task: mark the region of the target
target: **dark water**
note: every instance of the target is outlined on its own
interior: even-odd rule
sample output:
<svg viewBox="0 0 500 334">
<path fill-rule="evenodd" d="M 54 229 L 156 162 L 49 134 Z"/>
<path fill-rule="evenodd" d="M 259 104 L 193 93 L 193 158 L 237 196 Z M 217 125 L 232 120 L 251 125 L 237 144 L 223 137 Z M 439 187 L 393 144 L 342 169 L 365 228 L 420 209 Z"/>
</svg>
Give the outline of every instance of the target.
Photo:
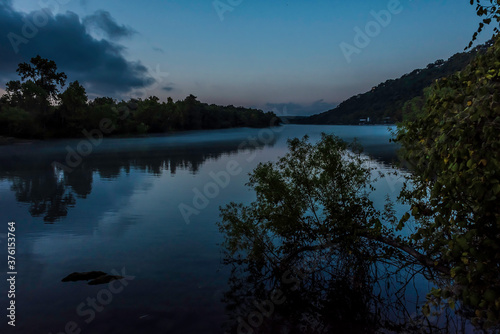
<svg viewBox="0 0 500 334">
<path fill-rule="evenodd" d="M 288 126 L 271 129 L 238 129 L 184 133 L 168 136 L 148 138 L 108 139 L 96 146 L 85 146 L 78 140 L 41 142 L 30 144 L 0 146 L 0 230 L 2 253 L 6 254 L 7 221 L 15 221 L 17 245 L 16 329 L 7 328 L 5 318 L 0 325 L 1 332 L 32 333 L 143 333 L 222 333 L 227 317 L 221 297 L 227 288 L 228 270 L 221 263 L 222 254 L 219 244 L 223 240 L 215 223 L 219 218 L 219 207 L 233 201 L 248 203 L 255 195 L 245 186 L 249 174 L 259 162 L 273 161 L 286 153 L 286 139 L 308 134 L 312 141 L 319 140 L 321 132 L 333 133 L 349 141 L 357 136 L 377 168 L 388 169 L 395 158 L 396 145 L 389 142 L 390 135 L 386 126 Z M 85 281 L 64 283 L 60 280 L 70 273 L 95 270 L 123 273 L 128 278 L 113 285 L 87 285 Z M 378 181 L 374 201 L 379 207 L 383 206 L 386 194 L 395 199 L 401 186 L 400 180 L 391 178 Z M 5 310 L 7 303 L 7 284 L 2 279 L 0 301 L 1 309 Z M 79 149 L 85 154 L 80 163 L 74 157 L 66 162 L 68 151 Z M 3 275 L 7 272 L 5 256 L 1 266 Z M 60 163 L 56 169 L 54 162 Z"/>
</svg>

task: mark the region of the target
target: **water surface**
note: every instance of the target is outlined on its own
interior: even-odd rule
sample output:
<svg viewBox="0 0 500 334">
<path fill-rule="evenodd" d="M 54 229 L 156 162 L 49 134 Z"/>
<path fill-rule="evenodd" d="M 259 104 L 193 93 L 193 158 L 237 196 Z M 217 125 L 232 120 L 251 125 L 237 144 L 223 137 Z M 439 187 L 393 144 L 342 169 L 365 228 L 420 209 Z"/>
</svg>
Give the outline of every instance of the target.
<svg viewBox="0 0 500 334">
<path fill-rule="evenodd" d="M 0 147 L 0 222 L 3 227 L 1 243 L 5 245 L 8 221 L 16 221 L 17 253 L 17 333 L 61 333 L 71 321 L 84 333 L 221 333 L 227 317 L 221 296 L 227 288 L 228 270 L 221 263 L 222 252 L 219 246 L 222 238 L 215 223 L 219 220 L 219 207 L 233 201 L 247 203 L 254 199 L 254 194 L 245 186 L 249 174 L 260 162 L 273 161 L 286 153 L 286 139 L 306 135 L 316 142 L 323 132 L 335 134 L 348 141 L 357 137 L 377 168 L 387 170 L 395 159 L 396 145 L 389 142 L 390 135 L 387 126 L 310 126 L 288 125 L 271 129 L 238 129 L 191 132 L 165 136 L 103 140 L 74 168 L 66 164 L 67 153 L 78 149 L 81 140 L 50 141 Z M 90 286 L 83 282 L 62 283 L 61 279 L 70 273 L 94 270 L 124 272 L 131 277 L 118 293 L 106 291 L 107 285 Z M 400 179 L 388 179 L 378 181 L 374 201 L 382 208 L 386 194 L 395 199 L 401 186 Z M 219 187 L 213 177 L 229 170 L 232 174 L 228 182 L 219 180 Z M 103 307 L 91 307 L 94 297 L 106 303 Z M 0 305 L 7 305 L 6 295 L 1 293 Z M 55 162 L 68 167 L 61 169 Z M 206 196 L 200 201 L 200 192 Z"/>
</svg>

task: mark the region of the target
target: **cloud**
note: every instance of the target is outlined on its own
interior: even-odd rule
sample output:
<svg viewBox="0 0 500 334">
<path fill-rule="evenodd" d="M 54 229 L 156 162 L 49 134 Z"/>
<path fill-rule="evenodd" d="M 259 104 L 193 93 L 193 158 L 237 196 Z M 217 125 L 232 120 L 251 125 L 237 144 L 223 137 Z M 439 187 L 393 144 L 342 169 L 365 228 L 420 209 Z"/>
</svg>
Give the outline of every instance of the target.
<svg viewBox="0 0 500 334">
<path fill-rule="evenodd" d="M 4 0 L 0 2 L 0 7 L 6 7 L 11 8 L 12 6 L 12 0 Z"/>
<path fill-rule="evenodd" d="M 156 82 L 148 73 L 147 69 L 141 62 L 133 62 L 126 60 L 123 54 L 125 49 L 122 45 L 111 42 L 106 39 L 97 40 L 88 33 L 85 26 L 76 13 L 68 12 L 54 16 L 48 9 L 27 13 L 17 12 L 6 2 L 1 2 L 0 7 L 0 31 L 4 32 L 0 36 L 0 84 L 4 85 L 6 81 L 19 78 L 15 72 L 19 63 L 26 62 L 37 55 L 55 61 L 58 66 L 58 70 L 66 73 L 69 81 L 77 80 L 84 85 L 90 95 L 108 95 L 114 97 L 119 96 L 134 89 L 142 89 Z"/>
<path fill-rule="evenodd" d="M 174 88 L 170 86 L 165 86 L 161 88 L 163 89 L 161 90 L 167 91 L 165 92 L 170 92 L 174 90 Z"/>
<path fill-rule="evenodd" d="M 338 105 L 335 103 L 327 103 L 322 99 L 309 104 L 285 103 L 267 103 L 265 106 L 265 110 L 273 110 L 278 111 L 279 115 L 298 116 L 306 116 L 315 114 L 327 111 L 333 109 Z"/>
<path fill-rule="evenodd" d="M 131 28 L 124 25 L 119 25 L 111 15 L 108 11 L 99 10 L 101 11 L 97 11 L 92 15 L 86 16 L 83 20 L 83 24 L 90 30 L 94 29 L 102 32 L 109 38 L 114 39 L 118 39 L 126 37 L 130 37 L 138 32 Z"/>
</svg>

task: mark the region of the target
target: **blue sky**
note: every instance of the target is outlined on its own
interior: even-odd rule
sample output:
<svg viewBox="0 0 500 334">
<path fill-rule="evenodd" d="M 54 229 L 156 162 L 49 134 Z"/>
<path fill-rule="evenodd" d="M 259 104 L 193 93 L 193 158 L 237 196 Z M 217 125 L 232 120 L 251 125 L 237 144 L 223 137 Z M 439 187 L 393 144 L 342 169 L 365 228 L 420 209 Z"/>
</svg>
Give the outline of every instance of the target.
<svg viewBox="0 0 500 334">
<path fill-rule="evenodd" d="M 151 0 L 147 1 L 113 0 L 3 0 L 0 14 L 7 18 L 0 22 L 0 82 L 15 78 L 16 64 L 38 54 L 55 60 L 61 70 L 69 74 L 68 81 L 79 80 L 86 88 L 90 97 L 105 95 L 120 99 L 155 95 L 164 100 L 169 96 L 176 100 L 194 93 L 202 102 L 251 106 L 267 109 L 288 105 L 289 113 L 306 114 L 324 111 L 355 94 L 362 93 L 379 83 L 423 67 L 438 59 L 446 59 L 465 48 L 480 21 L 468 0 L 424 0 L 318 1 L 208 0 Z M 375 22 L 373 12 L 388 11 L 390 6 L 398 7 L 397 13 L 390 14 L 390 22 L 371 32 L 368 43 L 347 59 L 340 46 L 343 42 L 355 47 L 356 27 L 365 32 L 366 25 Z M 43 8 L 49 8 L 47 22 L 40 19 L 37 33 L 18 45 L 17 54 L 6 36 L 10 32 L 22 37 L 23 20 L 33 21 Z M 481 35 L 480 43 L 492 36 L 489 30 Z"/>
</svg>

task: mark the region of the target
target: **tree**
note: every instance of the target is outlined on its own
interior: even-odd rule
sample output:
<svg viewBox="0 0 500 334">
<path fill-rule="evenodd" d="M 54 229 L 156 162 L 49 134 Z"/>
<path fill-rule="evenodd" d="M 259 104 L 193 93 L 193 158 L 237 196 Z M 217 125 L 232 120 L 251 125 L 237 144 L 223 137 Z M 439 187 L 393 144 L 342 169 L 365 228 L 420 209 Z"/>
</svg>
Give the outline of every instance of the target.
<svg viewBox="0 0 500 334">
<path fill-rule="evenodd" d="M 22 86 L 20 81 L 9 81 L 6 85 L 6 92 L 2 97 L 2 102 L 9 105 L 13 107 L 20 106 L 22 103 L 22 99 L 23 97 L 21 91 Z"/>
<path fill-rule="evenodd" d="M 404 236 L 399 232 L 410 217 L 409 212 L 397 220 L 388 204 L 385 211 L 376 209 L 369 197 L 372 187 L 370 181 L 372 172 L 362 155 L 356 153 L 356 145 L 350 146 L 334 136 L 323 134 L 321 141 L 314 145 L 309 143 L 307 138 L 290 140 L 288 153 L 276 163 L 261 164 L 252 172 L 248 185 L 256 191 L 256 201 L 248 205 L 232 203 L 221 209 L 220 231 L 225 235 L 224 248 L 227 252 L 227 262 L 251 265 L 254 272 L 271 272 L 280 278 L 289 268 L 301 267 L 316 257 L 317 252 L 329 251 L 328 256 L 320 267 L 327 273 L 337 272 L 331 260 L 346 261 L 350 264 L 332 278 L 345 276 L 354 281 L 368 275 L 376 282 L 380 279 L 375 272 L 367 273 L 350 270 L 355 268 L 379 271 L 381 264 L 388 264 L 387 274 L 392 270 L 397 271 L 409 269 L 414 274 L 422 271 L 437 280 L 450 275 L 449 268 L 440 259 L 439 255 L 428 250 L 424 244 L 409 236 Z M 365 263 L 361 266 L 353 266 L 360 260 Z"/>
<path fill-rule="evenodd" d="M 88 98 L 84 87 L 80 85 L 79 81 L 73 81 L 63 93 L 59 95 L 61 103 L 59 109 L 59 111 L 64 125 L 69 121 L 75 122 L 80 124 L 73 124 L 76 125 L 82 126 L 84 119 L 87 115 L 85 113 L 88 107 Z"/>
<path fill-rule="evenodd" d="M 103 106 L 108 106 L 115 105 L 115 103 L 116 103 L 114 99 L 110 97 L 98 97 L 96 98 L 90 102 L 90 104 L 92 107 Z"/>
<path fill-rule="evenodd" d="M 447 263 L 452 281 L 434 295 L 454 301 L 458 300 L 471 311 L 476 320 L 494 324 L 500 321 L 500 141 L 499 135 L 500 125 L 500 38 L 485 54 L 478 57 L 463 71 L 437 81 L 431 88 L 421 116 L 400 126 L 397 138 L 404 148 L 402 157 L 412 165 L 411 185 L 401 195 L 412 207 L 412 213 L 419 224 L 419 228 L 413 237 L 415 241 L 422 240 L 421 245 L 439 261 Z"/>
<path fill-rule="evenodd" d="M 66 74 L 57 72 L 57 67 L 54 61 L 50 61 L 39 56 L 37 56 L 31 59 L 30 63 L 20 63 L 16 71 L 20 76 L 22 80 L 11 81 L 6 84 L 6 93 L 1 99 L 12 107 L 19 107 L 32 114 L 36 121 L 42 123 L 45 128 L 49 117 L 48 112 L 50 108 L 57 100 L 59 90 L 58 86 L 64 86 L 66 78 Z"/>
<path fill-rule="evenodd" d="M 31 59 L 31 63 L 20 63 L 17 71 L 22 80 L 11 81 L 6 84 L 6 92 L 0 99 L 0 134 L 32 138 L 39 137 L 44 138 L 83 135 L 81 129 L 98 128 L 103 119 L 110 119 L 115 134 L 151 133 L 159 133 L 167 131 L 219 128 L 234 126 L 270 126 L 277 125 L 274 114 L 252 109 L 217 106 L 210 106 L 197 100 L 196 96 L 190 95 L 183 100 L 175 102 L 169 97 L 166 103 L 160 103 L 159 97 L 151 96 L 145 100 L 139 99 L 117 102 L 108 97 L 97 98 L 89 102 L 84 88 L 78 81 L 72 82 L 64 92 L 59 93 L 68 77 L 63 73 L 58 72 L 55 62 L 37 56 Z"/>
<path fill-rule="evenodd" d="M 181 104 L 183 113 L 185 113 L 185 120 L 187 129 L 192 130 L 197 130 L 202 129 L 202 108 L 201 104 L 197 99 L 197 97 L 192 94 L 188 95 Z"/>
<path fill-rule="evenodd" d="M 38 54 L 35 58 L 31 58 L 30 63 L 21 63 L 16 71 L 21 77 L 23 81 L 27 79 L 32 81 L 46 93 L 48 98 L 53 100 L 49 102 L 53 102 L 57 99 L 59 92 L 58 86 L 63 87 L 67 78 L 66 74 L 62 72 L 57 73 L 57 67 L 54 61 L 42 58 Z"/>
<path fill-rule="evenodd" d="M 479 17 L 484 17 L 482 21 L 479 24 L 477 31 L 473 34 L 472 39 L 466 49 L 471 47 L 479 34 L 483 31 L 485 25 L 489 25 L 493 20 L 500 24 L 500 4 L 498 0 L 470 0 L 470 4 L 472 5 L 476 4 L 476 12 Z M 500 32 L 496 25 L 494 28 L 494 36 Z M 489 3 L 490 4 L 484 4 Z"/>
<path fill-rule="evenodd" d="M 14 81 L 11 81 L 6 84 L 6 93 L 2 98 L 7 104 L 13 107 L 20 107 L 36 115 L 40 114 L 40 111 L 46 111 L 49 106 L 47 99 L 47 95 L 45 90 L 39 86 L 38 86 L 31 80 L 23 82 L 18 80 Z"/>
</svg>

